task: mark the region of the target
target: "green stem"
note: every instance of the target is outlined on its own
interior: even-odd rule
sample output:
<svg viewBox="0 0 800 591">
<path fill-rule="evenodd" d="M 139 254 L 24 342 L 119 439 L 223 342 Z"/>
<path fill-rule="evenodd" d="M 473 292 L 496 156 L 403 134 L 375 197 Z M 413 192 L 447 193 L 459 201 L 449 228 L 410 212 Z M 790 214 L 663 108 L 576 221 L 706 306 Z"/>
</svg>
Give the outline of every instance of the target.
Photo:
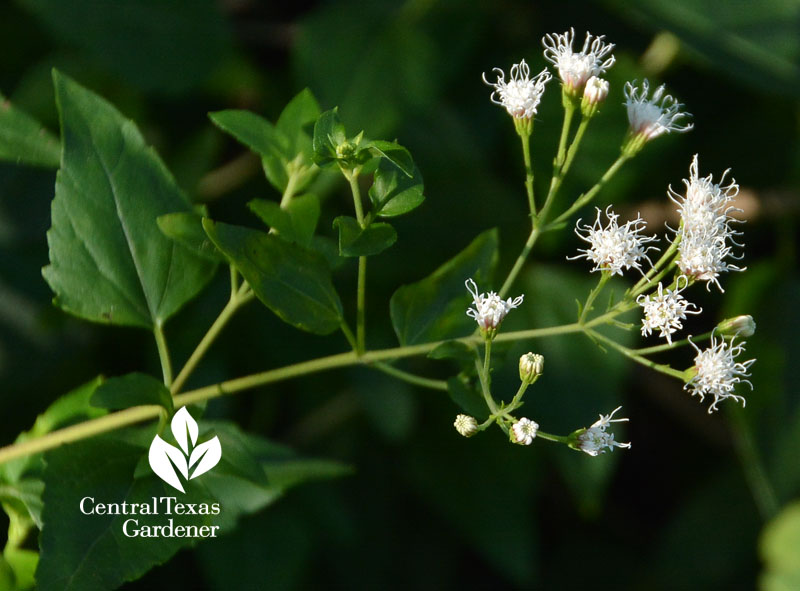
<svg viewBox="0 0 800 591">
<path fill-rule="evenodd" d="M 571 206 L 548 225 L 549 227 L 553 227 L 565 221 L 576 211 L 591 201 L 596 195 L 615 174 L 630 157 L 622 153 L 603 175 L 599 181 L 587 192 L 578 198 Z"/>
<path fill-rule="evenodd" d="M 357 297 L 357 324 L 356 328 L 357 340 L 357 353 L 362 354 L 366 351 L 365 335 L 365 309 L 366 287 L 366 279 L 367 257 L 361 255 L 358 260 L 358 274 Z"/>
<path fill-rule="evenodd" d="M 360 364 L 367 364 L 427 354 L 447 341 L 436 341 L 421 344 L 366 352 L 361 358 L 353 351 L 306 361 L 237 378 L 176 395 L 173 401 L 176 408 L 266 385 L 312 373 Z M 116 412 L 69 427 L 51 432 L 38 438 L 0 448 L 0 465 L 10 460 L 57 447 L 61 445 L 158 417 L 164 407 L 152 405 L 134 407 Z M 580 332 L 585 328 L 575 323 L 560 326 L 503 333 L 496 337 L 496 341 L 511 341 L 538 338 Z M 455 340 L 474 346 L 484 341 L 478 334 Z"/>
<path fill-rule="evenodd" d="M 350 345 L 353 351 L 357 351 L 357 342 L 355 337 L 352 331 L 346 321 L 342 320 L 340 327 L 346 339 Z"/>
<path fill-rule="evenodd" d="M 517 392 L 513 398 L 507 410 L 511 411 L 519 407 L 522 398 L 529 385 L 529 383 L 523 381 L 520 386 Z"/>
<path fill-rule="evenodd" d="M 291 174 L 289 174 L 286 187 L 282 195 L 280 203 L 280 207 L 284 209 L 288 206 L 295 193 L 295 190 L 299 175 L 295 173 L 295 166 L 293 162 L 290 166 Z"/>
<path fill-rule="evenodd" d="M 526 175 L 525 185 L 529 203 L 529 207 L 531 215 L 536 215 L 536 208 L 534 194 L 534 175 L 531 158 L 530 149 L 530 134 L 519 134 L 522 142 L 523 156 Z"/>
<path fill-rule="evenodd" d="M 667 365 L 658 364 L 637 354 L 632 350 L 624 346 L 594 330 L 587 329 L 586 332 L 589 336 L 606 344 L 615 349 L 627 357 L 636 362 L 659 372 L 679 379 L 685 382 L 685 377 L 684 372 L 675 369 Z"/>
<path fill-rule="evenodd" d="M 780 507 L 774 488 L 768 478 L 749 426 L 742 414 L 741 409 L 736 408 L 728 413 L 732 430 L 734 437 L 735 447 L 754 501 L 763 520 L 766 521 L 777 515 Z"/>
<path fill-rule="evenodd" d="M 169 388 L 172 383 L 172 367 L 167 343 L 163 332 L 163 328 L 160 322 L 157 322 L 154 328 L 154 334 L 161 364 L 164 384 Z"/>
<path fill-rule="evenodd" d="M 541 231 L 539 226 L 535 226 L 532 230 L 522 250 L 516 260 L 514 265 L 505 280 L 499 292 L 501 298 L 505 297 L 521 271 L 529 255 L 540 235 Z"/>
<path fill-rule="evenodd" d="M 564 116 L 555 165 L 559 169 L 563 166 L 566 159 L 566 146 L 572 119 L 575 111 L 575 106 L 573 100 L 565 100 L 564 105 L 565 111 Z"/>
<path fill-rule="evenodd" d="M 635 296 L 647 290 L 647 289 L 656 282 L 652 278 L 658 271 L 663 266 L 671 259 L 677 250 L 680 238 L 676 237 L 670 246 L 662 255 L 656 263 L 633 287 L 630 291 L 631 295 Z M 658 276 L 663 277 L 663 274 Z"/>
<path fill-rule="evenodd" d="M 568 443 L 568 437 L 551 434 L 538 430 L 536 436 L 542 439 L 554 442 L 566 444 Z"/>
<path fill-rule="evenodd" d="M 385 373 L 408 383 L 427 388 L 442 391 L 448 391 L 447 381 L 442 380 L 426 378 L 415 374 L 398 369 L 387 363 L 383 362 L 373 362 L 371 366 Z"/>
<path fill-rule="evenodd" d="M 596 298 L 600 294 L 610 277 L 610 273 L 602 271 L 598 284 L 589 294 L 579 317 L 579 323 L 584 324 L 587 316 L 591 309 Z"/>
<path fill-rule="evenodd" d="M 172 384 L 170 388 L 173 395 L 180 391 L 183 386 L 212 344 L 216 339 L 224 327 L 239 308 L 251 300 L 254 296 L 247 283 L 243 283 L 231 297 L 228 302 L 195 349 Z M 234 285 L 232 282 L 232 290 Z"/>
<path fill-rule="evenodd" d="M 492 396 L 490 390 L 488 374 L 488 369 L 490 354 L 490 347 L 487 347 L 483 365 L 476 355 L 475 364 L 478 375 L 482 393 L 487 406 L 492 414 L 495 415 L 498 413 L 499 409 Z M 487 344 L 491 342 L 488 340 Z"/>
<path fill-rule="evenodd" d="M 350 186 L 353 198 L 356 217 L 359 224 L 364 228 L 364 216 L 363 207 L 358 180 L 360 169 L 357 168 L 345 174 Z"/>
<path fill-rule="evenodd" d="M 688 345 L 690 344 L 689 338 L 677 341 L 675 341 L 671 344 L 668 343 L 649 347 L 631 350 L 638 355 L 643 356 L 661 352 Z M 713 333 L 713 331 L 709 331 L 693 338 L 693 342 L 698 342 L 709 338 Z"/>
<path fill-rule="evenodd" d="M 570 168 L 587 127 L 591 119 L 588 117 L 583 117 L 579 125 L 574 138 L 567 153 L 566 159 L 562 168 L 562 178 Z"/>
</svg>

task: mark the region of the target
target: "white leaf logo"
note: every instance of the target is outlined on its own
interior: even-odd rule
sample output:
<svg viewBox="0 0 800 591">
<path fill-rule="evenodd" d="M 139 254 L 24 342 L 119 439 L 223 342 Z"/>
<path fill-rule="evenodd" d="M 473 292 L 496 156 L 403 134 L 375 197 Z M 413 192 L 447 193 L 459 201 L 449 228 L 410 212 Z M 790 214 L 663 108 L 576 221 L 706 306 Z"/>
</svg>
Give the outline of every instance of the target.
<svg viewBox="0 0 800 591">
<path fill-rule="evenodd" d="M 148 457 L 150 465 L 155 474 L 171 486 L 184 493 L 184 488 L 178 473 L 183 476 L 183 480 L 189 480 L 197 477 L 212 469 L 221 460 L 221 446 L 217 435 L 207 441 L 197 444 L 199 429 L 197 423 L 183 406 L 174 416 L 171 423 L 171 429 L 180 449 L 164 441 L 159 435 L 155 436 L 151 444 Z M 194 469 L 190 476 L 189 471 L 194 465 Z"/>
</svg>

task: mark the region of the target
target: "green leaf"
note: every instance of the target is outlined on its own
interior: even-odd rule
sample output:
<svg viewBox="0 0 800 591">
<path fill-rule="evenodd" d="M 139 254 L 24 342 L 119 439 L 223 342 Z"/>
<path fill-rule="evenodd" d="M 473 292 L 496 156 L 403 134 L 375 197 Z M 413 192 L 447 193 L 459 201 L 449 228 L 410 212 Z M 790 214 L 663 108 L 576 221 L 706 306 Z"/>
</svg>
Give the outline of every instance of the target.
<svg viewBox="0 0 800 591">
<path fill-rule="evenodd" d="M 463 283 L 470 277 L 480 284 L 485 283 L 497 261 L 498 234 L 494 229 L 482 233 L 464 250 L 421 281 L 399 288 L 390 299 L 390 311 L 394 328 L 401 345 L 440 340 L 469 335 L 475 324 L 466 314 L 470 297 Z"/>
<path fill-rule="evenodd" d="M 414 165 L 411 155 L 406 148 L 394 142 L 379 140 L 369 141 L 367 145 L 380 156 L 391 162 L 405 174 L 409 177 L 413 177 Z"/>
<path fill-rule="evenodd" d="M 410 176 L 400 172 L 398 168 L 385 160 L 381 160 L 374 176 L 374 180 L 369 192 L 369 197 L 373 204 L 375 213 L 383 217 L 392 217 L 404 214 L 418 207 L 425 199 L 423 192 L 424 188 L 422 176 L 415 165 Z"/>
<path fill-rule="evenodd" d="M 451 399 L 462 409 L 468 414 L 481 421 L 485 420 L 489 416 L 489 412 L 481 393 L 477 389 L 464 375 L 458 375 L 447 380 L 448 392 Z"/>
<path fill-rule="evenodd" d="M 118 410 L 140 405 L 161 405 L 171 413 L 173 409 L 172 395 L 162 382 L 149 375 L 140 373 L 132 373 L 124 376 L 109 378 L 96 389 L 90 400 L 92 406 L 114 410 Z"/>
<path fill-rule="evenodd" d="M 217 263 L 226 261 L 224 257 L 209 239 L 202 226 L 202 218 L 199 214 L 188 212 L 180 212 L 159 216 L 156 223 L 163 234 L 182 245 L 199 256 L 209 261 Z"/>
<path fill-rule="evenodd" d="M 97 589 L 112 589 L 141 576 L 156 565 L 166 562 L 181 548 L 195 543 L 192 538 L 168 537 L 146 538 L 124 536 L 122 528 L 127 519 L 138 519 L 138 526 L 168 525 L 170 519 L 174 525 L 219 526 L 217 536 L 232 529 L 242 515 L 261 509 L 278 499 L 287 488 L 311 479 L 338 476 L 346 472 L 346 468 L 337 463 L 298 459 L 291 451 L 256 436 L 244 433 L 233 423 L 200 422 L 200 441 L 217 435 L 222 449 L 222 459 L 212 470 L 186 483 L 186 494 L 176 496 L 180 503 L 220 503 L 220 515 L 164 514 L 163 505 L 158 515 L 84 515 L 80 510 L 81 499 L 90 495 L 98 503 L 153 503 L 153 497 L 176 497 L 175 491 L 150 472 L 134 479 L 137 466 L 147 454 L 147 448 L 107 435 L 54 450 L 47 454 L 44 523 L 40 541 L 41 555 L 37 575 L 38 588 L 71 591 Z"/>
<path fill-rule="evenodd" d="M 197 87 L 207 80 L 223 59 L 231 53 L 230 35 L 219 5 L 213 0 L 171 0 L 167 2 L 154 2 L 150 0 L 71 0 L 67 3 L 60 0 L 20 0 L 20 4 L 33 14 L 65 44 L 58 46 L 78 48 L 89 53 L 92 62 L 100 63 L 116 74 L 117 79 L 137 85 L 144 90 L 167 94 L 181 92 Z"/>
<path fill-rule="evenodd" d="M 300 329 L 319 334 L 328 334 L 338 329 L 342 320 L 342 304 L 332 282 L 330 270 L 324 260 L 317 254 L 283 240 L 276 236 L 242 227 L 219 223 L 204 219 L 203 225 L 210 238 L 247 280 L 257 297 L 283 320 Z"/>
<path fill-rule="evenodd" d="M 374 223 L 363 229 L 355 218 L 345 216 L 339 216 L 333 221 L 333 226 L 339 229 L 339 254 L 346 257 L 369 256 L 378 254 L 393 245 L 397 239 L 397 234 L 393 227 L 385 223 Z"/>
<path fill-rule="evenodd" d="M 777 591 L 797 588 L 795 584 L 800 583 L 800 501 L 795 501 L 788 505 L 763 528 L 760 541 L 760 553 L 765 566 L 765 571 L 762 575 L 761 580 L 762 584 L 760 588 L 766 591 Z M 793 582 L 794 586 L 786 583 Z"/>
<path fill-rule="evenodd" d="M 266 224 L 287 241 L 295 242 L 307 248 L 311 247 L 313 237 L 321 211 L 318 198 L 314 195 L 308 194 L 292 198 L 286 207 L 282 208 L 278 203 L 262 199 L 255 199 L 248 202 L 248 207 Z"/>
<path fill-rule="evenodd" d="M 14 586 L 9 588 L 16 591 L 36 588 L 35 573 L 39 558 L 38 552 L 21 548 L 13 548 L 7 547 L 0 559 L 4 558 L 13 571 L 15 582 Z M 4 589 L 2 586 L 3 580 L 0 574 L 0 589 Z"/>
<path fill-rule="evenodd" d="M 440 344 L 429 353 L 428 357 L 432 359 L 454 359 L 461 363 L 473 364 L 475 357 L 475 349 L 463 342 L 450 340 Z"/>
<path fill-rule="evenodd" d="M 310 90 L 306 88 L 294 97 L 283 110 L 276 123 L 276 128 L 283 133 L 290 141 L 290 148 L 295 153 L 304 153 L 310 163 L 312 156 L 310 136 L 305 129 L 316 122 L 320 114 L 320 107 Z"/>
<path fill-rule="evenodd" d="M 60 145 L 59 140 L 26 113 L 14 107 L 4 96 L 0 93 L 0 160 L 21 164 L 57 168 L 60 160 Z"/>
<path fill-rule="evenodd" d="M 288 173 L 286 169 L 288 162 L 294 158 L 295 154 L 291 148 L 291 141 L 288 136 L 261 116 L 246 110 L 226 110 L 209 113 L 209 117 L 216 126 L 228 133 L 262 157 L 262 162 L 267 178 L 274 187 L 282 192 L 286 189 L 288 182 Z"/>
<path fill-rule="evenodd" d="M 347 140 L 344 127 L 340 120 L 338 113 L 338 108 L 323 112 L 317 120 L 314 127 L 312 144 L 314 161 L 318 166 L 322 166 L 331 165 L 337 158 L 336 148 Z"/>
<path fill-rule="evenodd" d="M 22 433 L 16 438 L 15 443 L 37 438 L 52 431 L 81 421 L 99 417 L 106 414 L 105 410 L 95 408 L 90 405 L 90 399 L 96 389 L 103 381 L 103 377 L 98 377 L 61 396 L 54 402 L 41 414 L 37 417 L 31 429 Z M 22 476 L 32 473 L 37 475 L 42 466 L 40 453 L 35 455 L 10 461 L 0 466 L 0 481 L 12 483 L 18 482 Z"/>
<path fill-rule="evenodd" d="M 190 205 L 155 152 L 147 146 L 134 123 L 126 119 L 109 103 L 55 70 L 53 76 L 63 139 L 62 163 L 56 179 L 56 194 L 52 204 L 52 225 L 47 235 L 50 252 L 50 265 L 43 269 L 43 275 L 56 295 L 55 303 L 68 312 L 85 319 L 104 323 L 152 328 L 161 324 L 198 293 L 212 277 L 215 267 L 163 235 L 156 222 L 157 216 L 178 211 L 191 211 Z"/>
</svg>

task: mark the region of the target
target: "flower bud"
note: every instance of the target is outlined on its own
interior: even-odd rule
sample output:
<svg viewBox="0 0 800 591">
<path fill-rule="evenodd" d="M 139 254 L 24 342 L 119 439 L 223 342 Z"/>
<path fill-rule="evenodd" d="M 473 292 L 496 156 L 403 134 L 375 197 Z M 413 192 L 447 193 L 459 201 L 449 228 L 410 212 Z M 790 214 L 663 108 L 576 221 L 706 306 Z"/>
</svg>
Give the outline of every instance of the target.
<svg viewBox="0 0 800 591">
<path fill-rule="evenodd" d="M 470 437 L 477 433 L 478 429 L 478 425 L 476 419 L 471 416 L 463 414 L 458 414 L 453 425 L 461 436 Z"/>
<path fill-rule="evenodd" d="M 592 117 L 596 112 L 598 107 L 607 97 L 609 90 L 609 81 L 593 76 L 585 84 L 581 105 L 581 112 L 584 117 Z"/>
<path fill-rule="evenodd" d="M 534 382 L 543 372 L 544 359 L 542 355 L 529 352 L 521 356 L 519 362 L 519 371 L 520 379 L 523 383 L 530 384 Z"/>
<path fill-rule="evenodd" d="M 514 443 L 522 445 L 530 445 L 537 434 L 539 426 L 536 422 L 526 418 L 522 418 L 514 424 L 509 432 L 510 440 Z"/>
<path fill-rule="evenodd" d="M 737 336 L 745 338 L 752 336 L 755 332 L 756 328 L 756 324 L 752 316 L 748 315 L 742 315 L 726 319 L 720 322 L 716 328 L 716 334 L 723 336 Z"/>
</svg>

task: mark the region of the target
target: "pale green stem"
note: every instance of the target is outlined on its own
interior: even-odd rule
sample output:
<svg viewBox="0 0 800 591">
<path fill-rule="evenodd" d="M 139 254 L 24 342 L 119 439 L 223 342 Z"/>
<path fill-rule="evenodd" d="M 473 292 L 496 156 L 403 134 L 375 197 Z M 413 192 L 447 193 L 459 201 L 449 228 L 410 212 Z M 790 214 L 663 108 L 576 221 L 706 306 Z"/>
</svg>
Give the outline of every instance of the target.
<svg viewBox="0 0 800 591">
<path fill-rule="evenodd" d="M 357 351 L 357 341 L 350 328 L 346 321 L 342 320 L 340 327 L 346 339 L 354 351 Z"/>
<path fill-rule="evenodd" d="M 589 294 L 582 310 L 578 321 L 580 324 L 584 324 L 587 316 L 591 309 L 596 298 L 602 291 L 610 277 L 610 273 L 603 271 L 602 270 L 600 279 L 597 285 Z"/>
<path fill-rule="evenodd" d="M 538 430 L 536 436 L 542 439 L 554 442 L 566 444 L 568 443 L 568 437 L 551 434 Z"/>
<path fill-rule="evenodd" d="M 358 274 L 357 297 L 357 324 L 356 328 L 357 340 L 357 350 L 359 354 L 363 354 L 366 349 L 365 309 L 367 257 L 361 255 L 358 259 Z"/>
<path fill-rule="evenodd" d="M 296 172 L 296 159 L 290 165 L 290 173 L 287 181 L 287 185 L 282 195 L 280 203 L 280 207 L 284 209 L 288 206 L 293 196 L 295 195 L 296 187 L 299 176 Z M 297 158 L 301 158 L 300 154 Z"/>
<path fill-rule="evenodd" d="M 535 226 L 532 230 L 521 252 L 516 260 L 514 265 L 505 280 L 499 292 L 501 298 L 505 298 L 523 267 L 541 232 L 540 226 Z"/>
<path fill-rule="evenodd" d="M 656 263 L 629 291 L 634 296 L 647 290 L 650 286 L 654 284 L 653 276 L 671 259 L 677 250 L 680 238 L 676 237 L 670 246 L 662 255 Z"/>
<path fill-rule="evenodd" d="M 513 410 L 519 407 L 520 403 L 525 392 L 530 384 L 527 382 L 523 381 L 520 386 L 517 392 L 513 398 L 509 406 L 508 410 Z"/>
<path fill-rule="evenodd" d="M 427 388 L 442 391 L 448 391 L 447 381 L 434 379 L 427 378 L 396 368 L 389 364 L 384 362 L 373 362 L 371 366 L 385 373 L 408 383 Z"/>
<path fill-rule="evenodd" d="M 561 133 L 559 141 L 558 151 L 555 164 L 557 168 L 561 168 L 566 160 L 566 146 L 572 119 L 575 111 L 575 105 L 570 99 L 563 102 L 565 110 Z"/>
<path fill-rule="evenodd" d="M 604 343 L 615 349 L 632 360 L 640 364 L 659 372 L 679 379 L 685 382 L 685 375 L 683 371 L 676 370 L 670 366 L 656 363 L 637 354 L 632 350 L 624 346 L 594 330 L 587 329 L 586 333 L 595 339 Z"/>
<path fill-rule="evenodd" d="M 231 297 L 228 302 L 212 325 L 201 340 L 172 384 L 170 389 L 173 394 L 178 393 L 224 327 L 239 308 L 251 300 L 254 296 L 247 283 L 243 283 Z"/>
<path fill-rule="evenodd" d="M 419 355 L 425 355 L 447 341 L 437 341 L 421 344 L 366 352 L 361 358 L 353 351 L 302 362 L 237 378 L 176 395 L 173 401 L 175 408 L 231 394 L 312 373 L 354 365 L 394 360 Z M 140 422 L 157 418 L 164 408 L 152 405 L 133 407 L 46 434 L 38 438 L 0 448 L 0 465 L 13 459 L 55 448 L 63 444 L 76 441 Z M 539 338 L 581 332 L 585 328 L 575 323 L 559 326 L 497 334 L 496 341 L 510 341 Z M 484 341 L 478 334 L 455 340 L 470 345 L 476 345 Z M 599 319 L 595 319 L 585 326 L 590 327 Z"/>
<path fill-rule="evenodd" d="M 567 156 L 563 167 L 562 168 L 562 177 L 569 170 L 577 152 L 578 147 L 582 140 L 591 118 L 583 117 L 579 125 L 575 136 L 567 153 Z"/>
<path fill-rule="evenodd" d="M 154 334 L 158 350 L 162 371 L 164 384 L 169 388 L 171 386 L 173 374 L 169 351 L 161 323 L 157 322 L 154 327 Z"/>
<path fill-rule="evenodd" d="M 360 169 L 357 168 L 345 174 L 350 186 L 353 198 L 356 217 L 359 224 L 364 228 L 364 218 L 363 207 L 358 180 Z"/>
<path fill-rule="evenodd" d="M 572 214 L 585 205 L 589 203 L 630 157 L 622 153 L 603 175 L 599 181 L 588 191 L 580 197 L 565 211 L 555 219 L 552 223 L 548 224 L 549 227 L 553 227 L 567 220 Z"/>
<path fill-rule="evenodd" d="M 667 343 L 649 347 L 631 350 L 637 355 L 644 356 L 669 350 L 685 346 L 690 344 L 689 338 L 677 341 L 675 341 L 671 344 Z M 710 337 L 714 331 L 710 331 L 692 338 L 692 342 L 697 343 Z"/>
<path fill-rule="evenodd" d="M 780 507 L 774 488 L 768 478 L 749 426 L 739 408 L 727 412 L 734 437 L 735 447 L 754 501 L 763 520 L 767 521 L 777 515 Z"/>
<path fill-rule="evenodd" d="M 476 356 L 475 364 L 478 375 L 482 393 L 487 406 L 492 414 L 496 415 L 499 409 L 491 395 L 488 381 L 485 369 L 486 363 L 482 364 Z"/>
<path fill-rule="evenodd" d="M 531 215 L 536 215 L 536 208 L 534 194 L 534 175 L 531 158 L 530 149 L 530 134 L 519 134 L 522 142 L 523 156 L 526 175 L 525 185 L 529 203 L 529 208 Z"/>
</svg>

